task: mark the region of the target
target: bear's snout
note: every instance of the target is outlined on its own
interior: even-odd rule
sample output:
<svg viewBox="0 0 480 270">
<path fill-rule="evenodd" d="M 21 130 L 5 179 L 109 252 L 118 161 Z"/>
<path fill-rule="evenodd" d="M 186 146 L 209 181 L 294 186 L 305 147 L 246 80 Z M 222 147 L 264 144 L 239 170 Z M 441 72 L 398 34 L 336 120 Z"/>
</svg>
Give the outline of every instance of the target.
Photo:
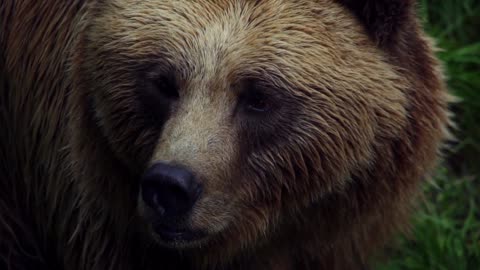
<svg viewBox="0 0 480 270">
<path fill-rule="evenodd" d="M 178 166 L 171 165 L 164 163 L 156 163 L 147 170 L 142 179 L 141 187 L 143 200 L 145 204 L 154 210 L 160 220 L 176 220 L 183 219 L 190 211 L 199 197 L 202 191 L 202 185 L 197 181 L 195 176 L 188 169 Z"/>
</svg>

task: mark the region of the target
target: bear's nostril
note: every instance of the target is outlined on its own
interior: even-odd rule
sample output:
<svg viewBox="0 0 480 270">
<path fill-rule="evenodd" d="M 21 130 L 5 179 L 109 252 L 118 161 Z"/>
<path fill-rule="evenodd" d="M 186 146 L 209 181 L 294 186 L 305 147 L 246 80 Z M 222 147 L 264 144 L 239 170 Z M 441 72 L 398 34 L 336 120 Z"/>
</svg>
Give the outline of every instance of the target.
<svg viewBox="0 0 480 270">
<path fill-rule="evenodd" d="M 157 210 L 157 213 L 162 216 L 165 214 L 165 209 L 163 205 L 161 203 L 158 198 L 158 194 L 154 192 L 153 193 L 153 204 L 150 206 Z"/>
<path fill-rule="evenodd" d="M 147 170 L 142 180 L 142 197 L 145 203 L 150 207 L 155 210 L 160 217 L 169 218 L 180 218 L 189 212 L 197 200 L 201 192 L 201 186 L 196 180 L 193 174 L 184 168 L 161 163 L 157 163 Z"/>
<path fill-rule="evenodd" d="M 188 193 L 177 186 L 171 184 L 169 180 L 161 179 L 159 183 L 153 182 L 146 182 L 142 187 L 144 201 L 152 208 L 158 211 L 156 213 L 162 216 L 166 215 L 171 216 L 177 216 L 184 212 L 188 211 L 190 207 L 190 203 L 193 199 Z"/>
</svg>

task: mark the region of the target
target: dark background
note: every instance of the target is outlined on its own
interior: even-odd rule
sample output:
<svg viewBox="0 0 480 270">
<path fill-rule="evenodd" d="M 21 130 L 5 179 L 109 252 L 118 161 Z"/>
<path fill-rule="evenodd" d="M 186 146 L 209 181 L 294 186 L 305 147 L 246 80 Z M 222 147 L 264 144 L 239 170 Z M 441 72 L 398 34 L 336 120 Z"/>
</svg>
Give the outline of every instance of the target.
<svg viewBox="0 0 480 270">
<path fill-rule="evenodd" d="M 460 100 L 451 106 L 457 127 L 452 130 L 458 141 L 450 144 L 448 149 L 444 151 L 446 158 L 434 174 L 424 185 L 426 196 L 419 206 L 419 210 L 414 218 L 414 225 L 409 236 L 397 239 L 385 255 L 378 259 L 376 270 L 425 270 L 429 269 L 462 270 L 480 270 L 480 0 L 420 0 L 418 9 L 426 30 L 435 39 L 440 50 L 437 54 L 444 64 L 450 92 Z"/>
</svg>

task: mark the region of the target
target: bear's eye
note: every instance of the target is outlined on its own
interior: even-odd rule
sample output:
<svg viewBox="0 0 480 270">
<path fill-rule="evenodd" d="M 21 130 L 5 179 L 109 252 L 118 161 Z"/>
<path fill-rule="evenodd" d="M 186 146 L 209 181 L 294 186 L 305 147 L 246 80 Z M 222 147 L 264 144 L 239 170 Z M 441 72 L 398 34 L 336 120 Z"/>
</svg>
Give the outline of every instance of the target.
<svg viewBox="0 0 480 270">
<path fill-rule="evenodd" d="M 241 102 L 244 108 L 247 112 L 254 113 L 263 113 L 268 112 L 271 108 L 271 101 L 269 97 L 264 91 L 266 90 L 252 82 L 248 82 L 240 97 Z"/>
<path fill-rule="evenodd" d="M 160 74 L 154 70 L 150 73 L 147 73 L 140 78 L 137 93 L 138 99 L 140 102 L 140 106 L 142 113 L 149 122 L 159 126 L 163 125 L 174 107 L 179 98 L 179 93 L 177 84 L 173 76 L 171 76 Z"/>
<path fill-rule="evenodd" d="M 153 83 L 154 86 L 159 93 L 165 97 L 165 98 L 174 100 L 179 98 L 179 95 L 178 90 L 173 79 L 167 76 L 160 76 L 154 80 Z"/>
<path fill-rule="evenodd" d="M 267 100 L 267 97 L 262 93 L 252 93 L 254 94 L 249 94 L 246 98 L 246 106 L 247 110 L 254 112 L 265 112 L 269 110 L 269 104 Z"/>
</svg>

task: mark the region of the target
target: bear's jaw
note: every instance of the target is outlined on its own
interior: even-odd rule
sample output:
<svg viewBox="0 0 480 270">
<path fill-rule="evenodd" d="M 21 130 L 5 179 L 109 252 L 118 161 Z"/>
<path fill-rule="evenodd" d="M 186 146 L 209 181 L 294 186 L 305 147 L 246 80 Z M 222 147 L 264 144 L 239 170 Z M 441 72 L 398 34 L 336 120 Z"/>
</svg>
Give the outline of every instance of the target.
<svg viewBox="0 0 480 270">
<path fill-rule="evenodd" d="M 197 242 L 201 242 L 206 236 L 206 233 L 200 230 L 195 230 L 187 228 L 182 228 L 163 224 L 153 225 L 156 234 L 161 240 L 164 245 L 168 246 L 173 245 L 174 248 L 184 248 L 189 247 L 193 245 Z"/>
</svg>

